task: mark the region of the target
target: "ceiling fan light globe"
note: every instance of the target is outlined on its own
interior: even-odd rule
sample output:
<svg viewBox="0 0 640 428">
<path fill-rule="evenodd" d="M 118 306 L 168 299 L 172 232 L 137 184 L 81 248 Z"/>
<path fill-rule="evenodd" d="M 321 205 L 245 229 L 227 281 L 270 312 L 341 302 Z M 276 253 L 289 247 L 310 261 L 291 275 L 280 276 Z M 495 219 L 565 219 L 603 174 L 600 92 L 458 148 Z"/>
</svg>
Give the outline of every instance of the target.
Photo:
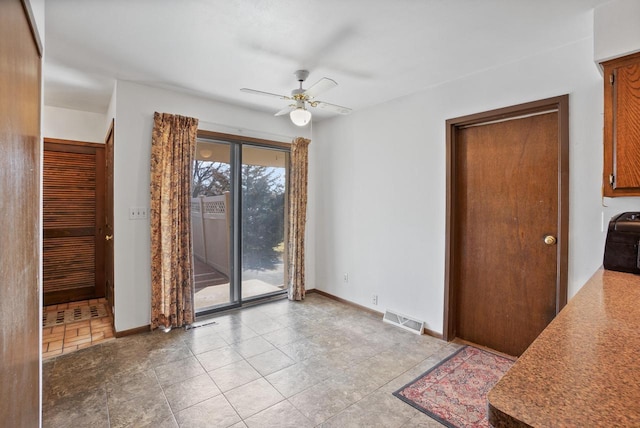
<svg viewBox="0 0 640 428">
<path fill-rule="evenodd" d="M 290 118 L 293 123 L 297 126 L 304 126 L 308 124 L 311 118 L 311 114 L 308 110 L 299 107 L 295 109 L 290 112 Z"/>
</svg>

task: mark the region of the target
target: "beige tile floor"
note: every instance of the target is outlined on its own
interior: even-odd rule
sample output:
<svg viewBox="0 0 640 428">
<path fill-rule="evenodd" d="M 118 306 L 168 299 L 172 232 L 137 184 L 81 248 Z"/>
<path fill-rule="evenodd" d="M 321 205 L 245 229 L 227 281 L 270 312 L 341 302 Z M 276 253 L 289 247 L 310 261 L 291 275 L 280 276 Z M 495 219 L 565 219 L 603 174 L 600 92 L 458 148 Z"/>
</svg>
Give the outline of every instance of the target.
<svg viewBox="0 0 640 428">
<path fill-rule="evenodd" d="M 276 301 L 215 317 L 216 324 L 188 330 L 176 329 L 168 333 L 152 332 L 118 339 L 47 360 L 43 364 L 43 427 L 315 427 L 441 427 L 437 422 L 394 397 L 392 393 L 449 355 L 460 346 L 426 336 L 418 336 L 382 322 L 382 318 L 315 294 L 309 294 L 304 302 Z"/>
</svg>

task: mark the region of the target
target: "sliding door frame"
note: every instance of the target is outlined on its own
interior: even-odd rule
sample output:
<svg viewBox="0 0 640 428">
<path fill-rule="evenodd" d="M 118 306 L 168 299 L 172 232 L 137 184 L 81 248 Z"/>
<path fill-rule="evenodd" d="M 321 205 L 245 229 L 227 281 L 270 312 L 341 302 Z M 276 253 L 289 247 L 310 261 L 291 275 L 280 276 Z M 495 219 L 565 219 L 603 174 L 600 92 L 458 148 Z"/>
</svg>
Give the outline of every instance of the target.
<svg viewBox="0 0 640 428">
<path fill-rule="evenodd" d="M 287 239 L 288 211 L 287 213 L 290 158 L 291 143 L 287 143 L 230 134 L 201 130 L 197 131 L 197 140 L 229 144 L 230 148 L 231 180 L 230 186 L 231 200 L 231 215 L 232 221 L 230 234 L 231 239 L 229 251 L 230 271 L 230 304 L 206 308 L 200 311 L 196 311 L 196 317 L 201 317 L 277 298 L 286 296 L 286 290 L 274 292 L 242 299 L 242 216 L 235 213 L 242 213 L 242 168 L 243 164 L 242 151 L 244 145 L 282 151 L 286 154 L 285 214 L 285 225 L 284 230 L 286 244 Z M 285 268 L 284 279 L 286 285 L 288 273 L 286 260 L 288 256 L 285 244 Z"/>
</svg>

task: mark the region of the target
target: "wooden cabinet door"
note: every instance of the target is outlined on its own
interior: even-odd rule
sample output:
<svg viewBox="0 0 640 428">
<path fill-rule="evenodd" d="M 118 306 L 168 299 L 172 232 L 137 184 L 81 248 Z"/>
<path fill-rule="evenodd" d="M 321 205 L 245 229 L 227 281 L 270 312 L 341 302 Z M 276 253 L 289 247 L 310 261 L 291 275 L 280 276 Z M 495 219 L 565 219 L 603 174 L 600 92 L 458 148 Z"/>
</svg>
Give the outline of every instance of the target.
<svg viewBox="0 0 640 428">
<path fill-rule="evenodd" d="M 640 53 L 602 63 L 604 70 L 604 157 L 603 180 L 603 195 L 608 197 L 623 196 L 640 196 Z"/>
<path fill-rule="evenodd" d="M 45 139 L 43 171 L 43 288 L 45 305 L 97 298 L 105 296 L 104 260 L 104 147 L 99 144 L 86 143 L 82 144 Z"/>
</svg>

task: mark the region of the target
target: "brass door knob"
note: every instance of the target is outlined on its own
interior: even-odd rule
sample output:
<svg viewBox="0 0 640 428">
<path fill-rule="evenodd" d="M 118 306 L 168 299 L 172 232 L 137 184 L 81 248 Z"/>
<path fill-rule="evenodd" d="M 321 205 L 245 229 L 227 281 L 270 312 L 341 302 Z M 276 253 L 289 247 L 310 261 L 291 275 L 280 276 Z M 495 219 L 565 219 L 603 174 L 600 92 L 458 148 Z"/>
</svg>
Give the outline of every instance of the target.
<svg viewBox="0 0 640 428">
<path fill-rule="evenodd" d="M 113 235 L 106 235 L 105 238 L 106 241 L 109 241 L 113 239 Z"/>
<path fill-rule="evenodd" d="M 544 239 L 545 244 L 550 245 L 555 245 L 557 241 L 557 240 L 554 236 L 550 235 L 546 235 Z"/>
</svg>

